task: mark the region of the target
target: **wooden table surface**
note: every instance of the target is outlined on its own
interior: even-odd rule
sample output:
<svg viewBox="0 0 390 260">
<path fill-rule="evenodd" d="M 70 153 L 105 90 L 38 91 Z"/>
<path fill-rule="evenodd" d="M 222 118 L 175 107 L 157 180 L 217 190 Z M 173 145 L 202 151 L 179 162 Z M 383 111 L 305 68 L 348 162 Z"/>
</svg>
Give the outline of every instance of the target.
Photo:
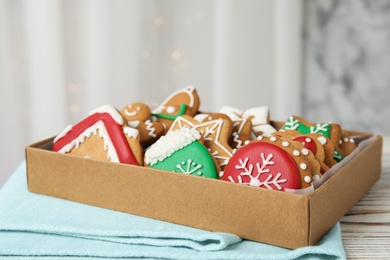
<svg viewBox="0 0 390 260">
<path fill-rule="evenodd" d="M 349 212 L 341 221 L 342 238 L 344 246 L 348 259 L 390 259 L 390 136 L 384 137 L 382 163 L 382 174 L 381 178 L 373 187 Z"/>
</svg>

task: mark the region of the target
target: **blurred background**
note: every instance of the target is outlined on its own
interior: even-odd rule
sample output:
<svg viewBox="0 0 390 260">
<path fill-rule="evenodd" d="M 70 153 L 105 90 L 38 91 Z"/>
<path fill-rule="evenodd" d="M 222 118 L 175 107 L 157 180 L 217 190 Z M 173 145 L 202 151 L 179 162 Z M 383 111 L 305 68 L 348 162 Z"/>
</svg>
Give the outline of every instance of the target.
<svg viewBox="0 0 390 260">
<path fill-rule="evenodd" d="M 289 115 L 300 115 L 310 121 L 330 121 L 342 124 L 343 128 L 390 135 L 390 0 L 249 0 L 245 1 L 225 0 L 55 0 L 0 0 L 0 110 L 2 147 L 0 151 L 0 187 L 23 159 L 25 146 L 57 134 L 70 124 L 75 124 L 100 105 L 109 104 L 120 109 L 133 102 L 160 103 L 173 91 L 189 85 L 195 86 L 201 98 L 201 111 L 217 111 L 224 105 L 245 109 L 257 106 L 270 106 L 271 119 L 284 121 Z"/>
</svg>

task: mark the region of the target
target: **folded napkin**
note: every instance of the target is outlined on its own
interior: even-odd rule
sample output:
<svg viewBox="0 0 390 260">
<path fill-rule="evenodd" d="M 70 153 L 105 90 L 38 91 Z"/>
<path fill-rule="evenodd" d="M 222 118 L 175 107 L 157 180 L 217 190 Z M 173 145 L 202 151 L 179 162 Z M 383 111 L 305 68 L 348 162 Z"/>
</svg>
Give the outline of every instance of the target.
<svg viewBox="0 0 390 260">
<path fill-rule="evenodd" d="M 283 248 L 241 239 L 233 234 L 211 232 L 146 218 L 64 200 L 31 193 L 27 191 L 25 162 L 23 162 L 0 191 L 0 256 L 29 257 L 70 257 L 139 258 L 156 259 L 160 258 L 167 259 L 308 259 L 312 258 L 345 259 L 345 254 L 342 244 L 339 223 L 315 246 L 307 247 L 291 250 Z"/>
</svg>

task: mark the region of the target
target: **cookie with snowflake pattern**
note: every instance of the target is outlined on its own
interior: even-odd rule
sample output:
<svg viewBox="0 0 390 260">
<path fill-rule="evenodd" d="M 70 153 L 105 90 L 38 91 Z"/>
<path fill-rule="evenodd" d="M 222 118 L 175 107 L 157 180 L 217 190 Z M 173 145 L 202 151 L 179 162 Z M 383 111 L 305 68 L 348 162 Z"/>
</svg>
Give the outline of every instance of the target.
<svg viewBox="0 0 390 260">
<path fill-rule="evenodd" d="M 308 151 L 305 149 L 298 150 L 291 142 L 275 136 L 265 137 L 260 136 L 259 140 L 250 142 L 236 151 L 226 167 L 223 176 L 223 180 L 258 187 L 283 191 L 286 189 L 299 189 L 309 187 L 315 178 L 319 178 L 320 174 L 314 171 L 311 164 L 307 159 L 305 155 Z"/>
<path fill-rule="evenodd" d="M 317 133 L 323 135 L 331 140 L 335 147 L 334 154 L 334 158 L 337 162 L 341 161 L 345 157 L 342 152 L 338 147 L 341 136 L 341 127 L 339 124 L 329 123 L 313 123 L 309 122 L 298 116 L 290 116 L 283 125 L 281 129 L 286 130 L 295 130 L 303 134 L 312 133 Z"/>
<path fill-rule="evenodd" d="M 202 139 L 201 133 L 196 128 L 185 127 L 178 129 L 169 131 L 166 135 L 161 137 L 158 141 L 151 145 L 145 153 L 144 160 L 146 165 L 152 168 L 192 175 L 210 178 L 218 178 L 218 174 L 220 169 L 206 147 L 199 141 Z"/>
<path fill-rule="evenodd" d="M 98 108 L 91 112 L 89 116 L 73 126 L 68 126 L 61 134 L 57 135 L 53 142 L 53 151 L 61 153 L 107 161 L 138 165 L 142 165 L 143 150 L 139 140 L 139 135 L 138 130 L 128 126 L 126 121 L 117 109 L 111 106 L 106 105 Z"/>
<path fill-rule="evenodd" d="M 177 91 L 173 93 L 169 96 L 159 105 L 152 111 L 153 121 L 156 121 L 165 125 L 165 133 L 167 132 L 175 119 L 180 116 L 185 115 L 194 116 L 197 114 L 200 104 L 200 99 L 195 88 L 193 86 L 189 86 L 185 88 Z"/>
<path fill-rule="evenodd" d="M 128 122 L 128 126 L 135 128 L 139 131 L 140 137 L 140 141 L 143 147 L 145 148 L 155 141 L 165 133 L 165 129 L 163 124 L 158 122 L 152 122 L 151 117 L 151 111 L 148 105 L 143 103 L 137 102 L 136 103 L 132 103 L 123 108 L 120 112 Z"/>
</svg>

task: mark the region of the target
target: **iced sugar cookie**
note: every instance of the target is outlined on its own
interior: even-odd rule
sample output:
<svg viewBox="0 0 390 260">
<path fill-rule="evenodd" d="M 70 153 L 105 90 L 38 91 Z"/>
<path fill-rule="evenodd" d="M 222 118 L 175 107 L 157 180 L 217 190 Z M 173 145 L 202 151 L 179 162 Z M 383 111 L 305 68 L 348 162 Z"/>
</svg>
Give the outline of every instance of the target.
<svg viewBox="0 0 390 260">
<path fill-rule="evenodd" d="M 200 99 L 195 88 L 193 86 L 189 86 L 173 93 L 164 101 L 156 108 L 151 112 L 155 120 L 165 125 L 165 132 L 167 132 L 173 122 L 178 116 L 187 115 L 191 116 L 195 116 L 198 111 L 200 104 Z"/>
<path fill-rule="evenodd" d="M 198 141 L 201 139 L 201 133 L 196 128 L 184 127 L 179 129 L 170 131 L 164 136 L 163 136 L 146 151 L 144 160 L 146 165 L 152 168 L 176 172 L 186 174 L 210 178 L 218 178 L 219 167 L 217 167 L 213 158 L 205 146 Z"/>
<path fill-rule="evenodd" d="M 53 140 L 53 150 L 57 152 L 107 161 L 138 165 L 142 165 L 142 148 L 139 139 L 138 130 L 127 126 L 127 122 L 117 110 L 111 106 L 104 105 L 91 112 L 89 116 L 74 126 L 69 126 Z"/>
<path fill-rule="evenodd" d="M 252 141 L 236 151 L 226 167 L 224 172 L 223 179 L 227 181 L 276 190 L 295 189 L 299 189 L 309 187 L 314 180 L 321 177 L 319 170 L 319 166 L 313 166 L 310 156 L 314 157 L 304 146 L 295 147 L 294 142 L 281 139 L 280 137 L 274 136 L 265 137 L 259 136 L 257 141 Z"/>
<path fill-rule="evenodd" d="M 200 132 L 204 138 L 204 145 L 208 148 L 210 152 L 217 161 L 221 168 L 223 170 L 232 155 L 233 149 L 229 146 L 228 141 L 231 134 L 231 130 L 232 128 L 230 120 L 220 119 L 212 120 L 201 122 L 189 116 L 183 115 L 185 116 L 178 117 L 173 123 L 170 130 L 174 130 L 179 129 L 186 126 L 193 127 L 200 131 Z"/>
</svg>

